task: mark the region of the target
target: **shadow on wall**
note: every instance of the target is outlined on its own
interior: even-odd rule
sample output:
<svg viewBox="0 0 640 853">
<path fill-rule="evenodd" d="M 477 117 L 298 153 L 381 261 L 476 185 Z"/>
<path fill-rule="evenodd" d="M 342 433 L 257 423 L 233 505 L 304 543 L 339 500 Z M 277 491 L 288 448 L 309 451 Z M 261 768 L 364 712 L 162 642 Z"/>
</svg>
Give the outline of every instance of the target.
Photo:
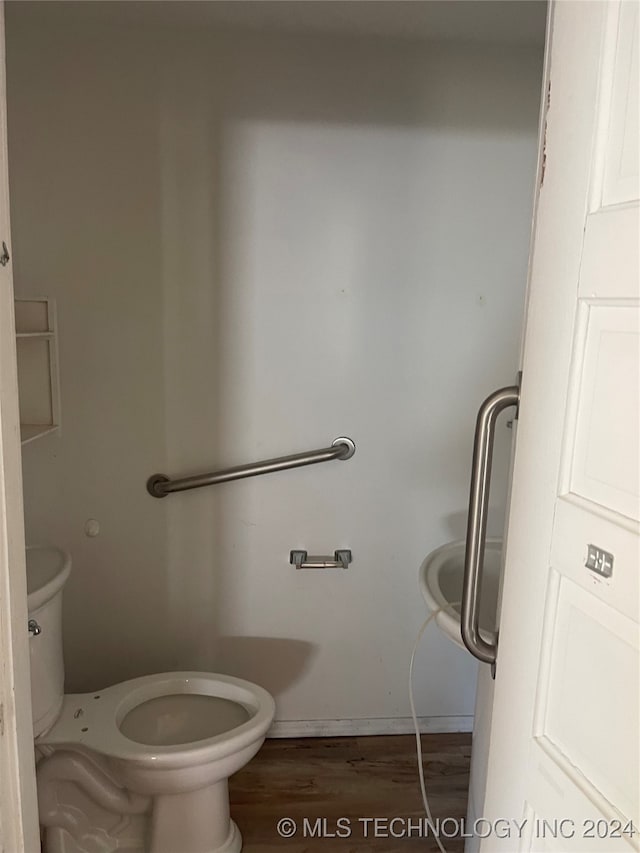
<svg viewBox="0 0 640 853">
<path fill-rule="evenodd" d="M 277 661 L 277 670 L 273 668 L 269 682 L 269 691 L 276 697 L 293 687 L 311 667 L 313 660 L 317 653 L 317 647 L 307 641 L 281 638 L 244 636 L 221 636 L 215 642 L 215 646 L 212 656 L 212 666 L 218 672 L 242 678 L 260 684 L 264 682 L 264 659 Z"/>
</svg>

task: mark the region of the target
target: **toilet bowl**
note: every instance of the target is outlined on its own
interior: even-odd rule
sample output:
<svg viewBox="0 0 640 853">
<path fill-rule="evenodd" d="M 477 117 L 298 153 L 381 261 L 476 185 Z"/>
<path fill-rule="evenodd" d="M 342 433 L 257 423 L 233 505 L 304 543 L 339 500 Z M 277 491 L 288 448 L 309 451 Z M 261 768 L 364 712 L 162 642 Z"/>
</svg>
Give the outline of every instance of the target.
<svg viewBox="0 0 640 853">
<path fill-rule="evenodd" d="M 240 833 L 230 816 L 227 779 L 257 754 L 275 714 L 274 700 L 266 690 L 254 684 L 231 676 L 202 672 L 169 672 L 136 678 L 88 694 L 62 694 L 61 593 L 70 570 L 70 556 L 54 548 L 28 548 L 27 571 L 35 745 L 41 758 L 37 768 L 40 821 L 46 831 L 47 853 L 82 853 L 94 850 L 140 849 L 155 853 L 236 853 L 243 848 Z"/>
</svg>

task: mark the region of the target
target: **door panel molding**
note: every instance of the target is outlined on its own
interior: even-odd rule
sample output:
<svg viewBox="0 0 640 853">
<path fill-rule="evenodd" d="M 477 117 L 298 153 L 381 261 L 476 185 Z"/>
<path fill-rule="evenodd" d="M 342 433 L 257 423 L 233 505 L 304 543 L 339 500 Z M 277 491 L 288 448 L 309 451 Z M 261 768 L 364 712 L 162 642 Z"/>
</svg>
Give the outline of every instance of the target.
<svg viewBox="0 0 640 853">
<path fill-rule="evenodd" d="M 632 684 L 640 665 L 639 643 L 636 623 L 607 605 L 569 579 L 558 576 L 556 584 L 557 596 L 553 604 L 554 618 L 548 645 L 550 651 L 542 665 L 538 739 L 545 738 L 553 749 L 548 752 L 552 758 L 558 752 L 568 761 L 571 769 L 564 768 L 573 782 L 584 790 L 589 788 L 616 807 L 621 814 L 637 823 L 640 792 L 636 770 L 636 758 L 640 745 L 637 721 L 640 709 L 637 695 L 620 696 L 619 684 Z"/>
</svg>

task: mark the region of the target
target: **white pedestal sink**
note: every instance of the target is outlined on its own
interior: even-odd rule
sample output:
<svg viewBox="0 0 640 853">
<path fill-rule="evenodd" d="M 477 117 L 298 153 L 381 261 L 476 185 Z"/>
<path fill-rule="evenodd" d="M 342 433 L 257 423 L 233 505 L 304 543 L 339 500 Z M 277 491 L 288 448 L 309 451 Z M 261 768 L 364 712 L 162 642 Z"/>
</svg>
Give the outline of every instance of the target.
<svg viewBox="0 0 640 853">
<path fill-rule="evenodd" d="M 431 552 L 420 565 L 419 576 L 420 589 L 430 611 L 438 611 L 434 619 L 439 628 L 460 647 L 465 648 L 461 635 L 460 616 L 464 568 L 465 540 L 459 540 L 446 544 Z M 479 620 L 480 633 L 489 642 L 495 634 L 497 605 L 501 568 L 502 538 L 488 538 L 486 542 L 481 588 Z"/>
</svg>

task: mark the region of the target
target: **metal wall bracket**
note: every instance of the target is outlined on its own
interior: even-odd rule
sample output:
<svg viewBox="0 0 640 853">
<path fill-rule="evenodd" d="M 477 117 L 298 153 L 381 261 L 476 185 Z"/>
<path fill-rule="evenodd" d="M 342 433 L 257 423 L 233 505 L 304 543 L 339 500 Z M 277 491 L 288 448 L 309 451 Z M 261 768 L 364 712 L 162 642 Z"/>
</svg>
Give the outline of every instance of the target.
<svg viewBox="0 0 640 853">
<path fill-rule="evenodd" d="M 330 556 L 309 556 L 306 550 L 292 550 L 290 553 L 290 563 L 296 566 L 296 569 L 315 569 L 338 568 L 347 569 L 348 565 L 352 562 L 352 552 L 348 548 L 334 551 L 334 559 L 332 560 Z"/>
</svg>

